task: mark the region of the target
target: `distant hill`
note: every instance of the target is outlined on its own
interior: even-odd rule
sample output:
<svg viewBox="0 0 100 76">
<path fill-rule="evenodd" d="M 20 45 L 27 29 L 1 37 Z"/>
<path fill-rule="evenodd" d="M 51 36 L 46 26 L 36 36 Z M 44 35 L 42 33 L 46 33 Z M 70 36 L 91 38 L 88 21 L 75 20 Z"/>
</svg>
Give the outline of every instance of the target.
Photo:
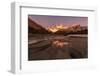
<svg viewBox="0 0 100 76">
<path fill-rule="evenodd" d="M 34 34 L 46 34 L 51 33 L 49 31 L 44 28 L 40 25 L 38 24 L 34 21 L 29 18 L 28 19 L 28 32 Z"/>
<path fill-rule="evenodd" d="M 55 33 L 56 34 L 63 34 L 65 35 L 70 34 L 88 34 L 88 30 L 86 29 L 82 30 L 74 31 L 72 31 L 60 30 Z"/>
<path fill-rule="evenodd" d="M 80 26 L 79 24 L 76 24 L 68 26 L 63 29 L 59 29 L 55 32 L 53 33 L 58 34 L 65 34 L 63 35 L 72 34 L 87 34 L 88 32 L 87 26 Z"/>
</svg>

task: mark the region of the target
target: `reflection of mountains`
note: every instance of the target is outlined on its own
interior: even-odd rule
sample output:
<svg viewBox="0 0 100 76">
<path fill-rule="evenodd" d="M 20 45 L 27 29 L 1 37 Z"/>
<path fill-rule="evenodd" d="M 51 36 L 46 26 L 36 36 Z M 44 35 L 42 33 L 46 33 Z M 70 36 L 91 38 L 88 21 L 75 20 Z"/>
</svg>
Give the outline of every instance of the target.
<svg viewBox="0 0 100 76">
<path fill-rule="evenodd" d="M 64 35 L 71 34 L 87 34 L 88 32 L 87 26 L 80 26 L 79 24 L 75 24 L 70 26 L 66 26 L 68 27 L 64 29 L 58 29 L 56 30 L 55 26 L 51 27 L 50 27 L 47 29 L 46 29 L 39 24 L 29 18 L 28 17 L 28 21 L 29 33 L 38 34 L 66 34 Z M 55 30 L 57 31 L 55 32 L 54 33 L 51 29 L 50 31 L 51 28 Z M 56 24 L 56 26 L 57 26 L 57 25 Z M 58 26 L 59 26 L 59 25 L 58 24 Z M 63 25 L 63 27 L 64 27 L 64 26 Z"/>
</svg>

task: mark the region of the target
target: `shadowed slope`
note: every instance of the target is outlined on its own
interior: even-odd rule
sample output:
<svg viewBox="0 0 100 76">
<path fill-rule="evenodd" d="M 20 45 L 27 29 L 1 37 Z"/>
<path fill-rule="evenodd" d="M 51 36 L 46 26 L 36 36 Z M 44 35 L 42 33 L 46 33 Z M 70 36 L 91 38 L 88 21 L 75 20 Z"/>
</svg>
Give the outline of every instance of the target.
<svg viewBox="0 0 100 76">
<path fill-rule="evenodd" d="M 36 33 L 42 34 L 46 34 L 51 33 L 47 31 L 49 30 L 47 30 L 40 25 L 35 22 L 29 18 L 28 19 L 28 29 L 29 27 L 28 31 L 29 33 L 38 34 Z"/>
</svg>

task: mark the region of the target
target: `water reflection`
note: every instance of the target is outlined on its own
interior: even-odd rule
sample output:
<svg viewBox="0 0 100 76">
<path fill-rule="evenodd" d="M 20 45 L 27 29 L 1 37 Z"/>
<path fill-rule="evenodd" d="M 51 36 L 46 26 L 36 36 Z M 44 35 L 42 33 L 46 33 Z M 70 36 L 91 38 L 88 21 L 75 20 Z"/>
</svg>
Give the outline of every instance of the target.
<svg viewBox="0 0 100 76">
<path fill-rule="evenodd" d="M 55 39 L 53 40 L 52 41 L 52 45 L 56 46 L 57 47 L 61 47 L 70 45 L 69 44 L 69 42 L 68 42 L 63 39 Z"/>
</svg>

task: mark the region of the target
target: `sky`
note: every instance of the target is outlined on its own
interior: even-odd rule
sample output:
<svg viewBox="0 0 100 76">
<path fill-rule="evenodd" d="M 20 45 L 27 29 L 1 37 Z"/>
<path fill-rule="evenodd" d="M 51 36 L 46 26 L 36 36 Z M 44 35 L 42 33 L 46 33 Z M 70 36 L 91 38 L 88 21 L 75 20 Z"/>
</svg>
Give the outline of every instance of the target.
<svg viewBox="0 0 100 76">
<path fill-rule="evenodd" d="M 66 25 L 64 26 L 69 26 L 73 24 L 80 24 L 82 26 L 88 26 L 88 17 L 84 17 L 70 16 L 57 16 L 43 15 L 28 15 L 28 17 L 37 23 L 41 25 L 41 26 L 46 28 L 51 26 L 59 24 L 57 25 L 62 24 Z"/>
</svg>

